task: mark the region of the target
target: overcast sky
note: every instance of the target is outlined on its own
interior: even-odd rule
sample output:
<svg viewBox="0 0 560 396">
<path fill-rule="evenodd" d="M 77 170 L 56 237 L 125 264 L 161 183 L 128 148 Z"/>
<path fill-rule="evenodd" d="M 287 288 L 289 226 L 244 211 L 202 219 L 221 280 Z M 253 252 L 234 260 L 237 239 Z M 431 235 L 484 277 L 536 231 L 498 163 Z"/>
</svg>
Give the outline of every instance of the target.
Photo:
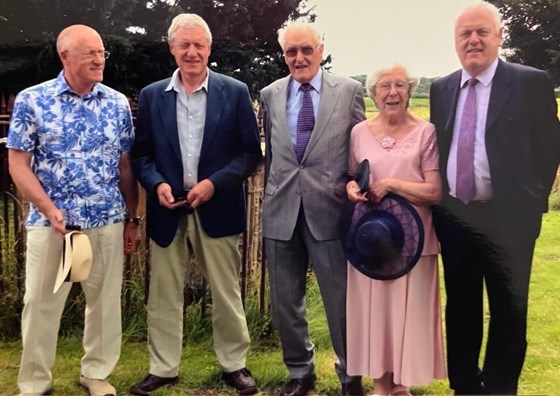
<svg viewBox="0 0 560 396">
<path fill-rule="evenodd" d="M 332 71 L 340 74 L 349 75 L 369 74 L 377 69 L 399 63 L 408 68 L 411 75 L 418 77 L 433 77 L 445 75 L 461 67 L 454 50 L 454 23 L 457 16 L 465 7 L 477 0 L 310 0 L 309 5 L 316 4 L 316 25 L 325 36 L 325 50 L 324 55 L 331 54 L 333 58 Z"/>
</svg>

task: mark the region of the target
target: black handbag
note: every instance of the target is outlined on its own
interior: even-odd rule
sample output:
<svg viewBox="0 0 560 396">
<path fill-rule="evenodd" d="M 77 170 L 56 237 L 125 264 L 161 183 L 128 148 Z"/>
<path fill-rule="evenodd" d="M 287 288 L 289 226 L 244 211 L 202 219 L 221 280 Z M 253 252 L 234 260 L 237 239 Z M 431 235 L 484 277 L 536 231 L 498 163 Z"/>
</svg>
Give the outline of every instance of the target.
<svg viewBox="0 0 560 396">
<path fill-rule="evenodd" d="M 369 163 L 368 159 L 364 159 L 358 166 L 355 178 L 354 180 L 356 181 L 360 189 L 360 192 L 363 193 L 368 191 L 370 175 L 370 170 Z"/>
</svg>

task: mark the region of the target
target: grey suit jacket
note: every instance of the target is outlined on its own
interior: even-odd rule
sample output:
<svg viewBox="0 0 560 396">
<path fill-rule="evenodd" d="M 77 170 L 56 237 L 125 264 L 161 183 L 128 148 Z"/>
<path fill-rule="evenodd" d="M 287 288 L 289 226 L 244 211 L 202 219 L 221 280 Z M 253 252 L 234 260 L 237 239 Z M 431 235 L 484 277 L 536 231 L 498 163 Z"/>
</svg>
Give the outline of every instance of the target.
<svg viewBox="0 0 560 396">
<path fill-rule="evenodd" d="M 338 239 L 338 226 L 342 210 L 347 200 L 345 186 L 348 179 L 348 148 L 350 132 L 354 125 L 365 119 L 365 109 L 362 84 L 354 80 L 324 72 L 323 74 L 319 107 L 314 128 L 301 164 L 297 162 L 294 145 L 291 140 L 286 109 L 290 76 L 280 79 L 261 90 L 261 100 L 265 113 L 264 120 L 266 143 L 265 154 L 267 177 L 263 207 L 263 236 L 270 239 L 289 240 L 293 235 L 301 205 L 303 205 L 307 223 L 315 239 L 320 240 Z"/>
</svg>

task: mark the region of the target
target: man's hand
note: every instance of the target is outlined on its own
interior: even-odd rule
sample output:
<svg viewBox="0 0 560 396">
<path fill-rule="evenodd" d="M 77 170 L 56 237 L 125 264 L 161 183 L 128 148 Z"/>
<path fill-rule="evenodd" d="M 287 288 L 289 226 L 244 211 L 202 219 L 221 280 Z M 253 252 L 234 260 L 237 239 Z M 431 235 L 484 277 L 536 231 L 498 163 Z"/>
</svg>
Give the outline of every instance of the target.
<svg viewBox="0 0 560 396">
<path fill-rule="evenodd" d="M 63 213 L 56 207 L 51 208 L 45 215 L 49 220 L 53 229 L 59 236 L 63 238 L 68 231 L 65 227 Z"/>
<path fill-rule="evenodd" d="M 204 179 L 192 187 L 188 193 L 186 202 L 189 207 L 194 209 L 204 203 L 211 199 L 215 192 L 214 184 L 208 179 Z"/>
<path fill-rule="evenodd" d="M 157 186 L 156 191 L 160 205 L 161 205 L 169 209 L 174 210 L 180 207 L 187 205 L 187 200 L 176 201 L 172 193 L 171 186 L 167 183 L 162 183 Z"/>
<path fill-rule="evenodd" d="M 132 254 L 137 251 L 140 240 L 140 225 L 132 221 L 127 221 L 124 226 L 123 239 L 123 250 L 126 255 Z"/>
</svg>

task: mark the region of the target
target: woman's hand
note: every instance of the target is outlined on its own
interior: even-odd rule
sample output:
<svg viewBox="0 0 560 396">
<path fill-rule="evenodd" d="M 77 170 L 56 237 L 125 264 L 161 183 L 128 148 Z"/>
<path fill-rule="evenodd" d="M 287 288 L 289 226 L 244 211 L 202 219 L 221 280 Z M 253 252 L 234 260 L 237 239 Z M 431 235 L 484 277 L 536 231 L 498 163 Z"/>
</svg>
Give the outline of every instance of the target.
<svg viewBox="0 0 560 396">
<path fill-rule="evenodd" d="M 388 193 L 392 191 L 392 185 L 393 179 L 386 178 L 377 181 L 372 184 L 371 189 L 372 194 L 370 199 L 375 203 L 379 203 Z"/>
<path fill-rule="evenodd" d="M 361 193 L 357 182 L 353 180 L 352 180 L 347 183 L 346 188 L 347 195 L 349 200 L 354 203 L 367 201 L 367 192 Z"/>
</svg>

